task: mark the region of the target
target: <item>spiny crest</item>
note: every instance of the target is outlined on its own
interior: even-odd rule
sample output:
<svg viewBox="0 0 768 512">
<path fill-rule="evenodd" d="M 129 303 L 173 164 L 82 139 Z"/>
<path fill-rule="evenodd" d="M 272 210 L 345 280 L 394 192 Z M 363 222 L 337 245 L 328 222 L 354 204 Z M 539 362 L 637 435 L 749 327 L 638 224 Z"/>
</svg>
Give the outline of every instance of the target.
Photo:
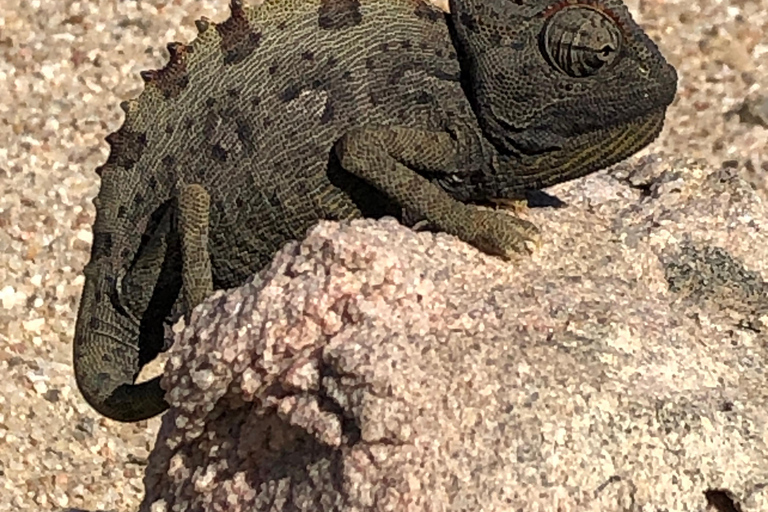
<svg viewBox="0 0 768 512">
<path fill-rule="evenodd" d="M 230 5 L 230 11 L 232 17 L 240 16 L 244 16 L 244 10 L 243 5 L 244 5 L 242 0 L 231 0 Z"/>
<path fill-rule="evenodd" d="M 211 20 L 204 16 L 201 17 L 201 18 L 195 21 L 195 25 L 197 29 L 199 34 L 204 34 L 212 23 Z"/>
<path fill-rule="evenodd" d="M 119 105 L 121 109 L 126 115 L 127 116 L 132 110 L 136 105 L 136 101 L 134 100 L 128 100 L 124 101 L 121 101 Z"/>
<path fill-rule="evenodd" d="M 170 56 L 169 62 L 162 69 L 141 71 L 140 75 L 146 84 L 151 84 L 158 88 L 166 99 L 170 99 L 179 95 L 188 84 L 189 80 L 186 63 L 187 56 L 194 51 L 194 47 L 185 45 L 178 42 L 172 42 L 167 45 Z"/>
<path fill-rule="evenodd" d="M 129 170 L 136 164 L 147 144 L 146 132 L 136 128 L 136 116 L 147 104 L 146 87 L 145 92 L 134 99 L 120 102 L 120 107 L 126 115 L 123 124 L 116 132 L 110 133 L 105 139 L 110 147 L 109 157 L 105 163 L 95 169 L 97 175 L 101 176 L 105 168 L 116 166 Z M 261 37 L 261 33 L 252 29 L 246 20 L 246 9 L 242 0 L 232 0 L 230 7 L 231 17 L 219 25 L 202 16 L 195 24 L 199 35 L 206 33 L 211 27 L 215 27 L 221 40 L 220 45 L 225 64 L 234 64 L 243 60 L 257 47 Z M 166 45 L 171 58 L 162 69 L 141 71 L 140 75 L 147 86 L 159 91 L 166 100 L 176 98 L 189 85 L 189 79 L 187 66 L 190 55 L 194 53 L 196 45 L 206 44 L 198 38 L 188 45 L 178 42 L 172 42 Z"/>
<path fill-rule="evenodd" d="M 361 5 L 359 0 L 321 0 L 318 12 L 318 26 L 323 30 L 344 30 L 359 25 L 362 21 Z"/>
<path fill-rule="evenodd" d="M 105 139 L 110 147 L 110 154 L 106 163 L 96 168 L 97 175 L 101 176 L 104 169 L 109 166 L 117 166 L 126 169 L 131 169 L 140 158 L 146 146 L 147 140 L 146 134 L 143 132 L 132 131 L 125 123 L 118 131 L 110 133 Z"/>
<path fill-rule="evenodd" d="M 145 148 L 147 141 L 146 133 L 133 129 L 133 116 L 140 108 L 141 95 L 138 99 L 120 102 L 120 107 L 126 115 L 123 125 L 118 131 L 109 134 L 105 139 L 110 146 L 110 154 L 106 163 L 96 168 L 97 175 L 101 176 L 105 167 L 113 165 L 127 169 L 131 169 L 139 159 Z M 166 45 L 170 55 L 169 61 L 163 69 L 143 71 L 140 74 L 145 83 L 158 89 L 167 100 L 179 95 L 188 84 L 189 80 L 186 65 L 188 55 L 193 52 L 193 46 L 188 46 L 177 42 L 173 42 Z"/>
<path fill-rule="evenodd" d="M 232 0 L 229 5 L 231 18 L 244 18 L 245 14 L 244 3 L 240 0 Z M 213 22 L 205 16 L 200 16 L 202 17 L 194 22 L 199 34 L 203 34 L 212 26 L 216 26 L 216 23 Z"/>
<path fill-rule="evenodd" d="M 250 55 L 258 46 L 261 40 L 262 34 L 248 23 L 242 0 L 232 0 L 230 6 L 231 16 L 224 22 L 215 26 L 216 30 L 221 38 L 221 48 L 224 55 L 224 64 L 228 65 L 240 63 Z"/>
</svg>

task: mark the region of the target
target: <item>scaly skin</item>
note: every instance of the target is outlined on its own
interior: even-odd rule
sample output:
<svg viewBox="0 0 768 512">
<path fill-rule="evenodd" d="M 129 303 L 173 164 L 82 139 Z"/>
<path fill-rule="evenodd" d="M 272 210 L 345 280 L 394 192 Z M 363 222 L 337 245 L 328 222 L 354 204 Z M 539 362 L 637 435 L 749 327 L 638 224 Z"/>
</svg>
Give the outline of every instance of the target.
<svg viewBox="0 0 768 512">
<path fill-rule="evenodd" d="M 596 0 L 581 4 L 547 0 L 451 0 L 449 16 L 415 0 L 270 0 L 258 7 L 246 8 L 234 1 L 230 18 L 222 24 L 198 21 L 199 36 L 191 45 L 170 44 L 171 61 L 163 70 L 142 73 L 147 85 L 139 98 L 122 104 L 127 118 L 119 131 L 110 135 L 111 155 L 102 169 L 91 259 L 87 266 L 74 343 L 74 369 L 82 395 L 98 412 L 119 421 L 133 421 L 159 414 L 167 407 L 158 378 L 139 385 L 133 383 L 141 368 L 165 347 L 164 331 L 173 319 L 189 311 L 214 289 L 235 287 L 266 265 L 285 242 L 299 238 L 320 219 L 343 219 L 390 214 L 453 234 L 484 251 L 507 258 L 526 250 L 538 231 L 533 225 L 503 212 L 478 208 L 471 203 L 521 198 L 527 192 L 586 175 L 628 157 L 656 138 L 676 88 L 676 74 L 618 0 Z"/>
</svg>

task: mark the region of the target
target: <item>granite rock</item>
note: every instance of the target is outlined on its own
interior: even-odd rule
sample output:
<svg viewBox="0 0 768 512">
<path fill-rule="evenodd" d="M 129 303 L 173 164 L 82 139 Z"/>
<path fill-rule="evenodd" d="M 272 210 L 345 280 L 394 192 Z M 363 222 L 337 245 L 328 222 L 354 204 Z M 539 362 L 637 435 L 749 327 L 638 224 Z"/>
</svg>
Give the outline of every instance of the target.
<svg viewBox="0 0 768 512">
<path fill-rule="evenodd" d="M 140 510 L 475 511 L 768 511 L 768 391 L 765 387 L 768 320 L 768 210 L 757 192 L 731 168 L 711 169 L 688 160 L 672 161 L 652 156 L 550 190 L 567 206 L 529 209 L 522 214 L 543 228 L 543 244 L 532 257 L 509 263 L 486 255 L 446 234 L 411 231 L 390 219 L 318 224 L 304 241 L 287 245 L 270 266 L 240 288 L 218 293 L 196 309 L 189 325 L 179 332 L 165 369 L 164 381 L 172 407 L 164 419 L 145 477 L 146 495 Z"/>
</svg>

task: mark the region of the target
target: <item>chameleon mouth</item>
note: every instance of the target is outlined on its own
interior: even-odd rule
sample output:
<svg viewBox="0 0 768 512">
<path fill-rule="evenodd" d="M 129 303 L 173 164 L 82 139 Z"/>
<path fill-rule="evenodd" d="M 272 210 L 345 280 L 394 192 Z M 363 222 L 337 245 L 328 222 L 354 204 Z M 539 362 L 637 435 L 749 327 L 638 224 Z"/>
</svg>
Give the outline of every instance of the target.
<svg viewBox="0 0 768 512">
<path fill-rule="evenodd" d="M 555 152 L 536 156 L 524 166 L 532 171 L 526 176 L 516 175 L 516 188 L 531 190 L 544 188 L 584 176 L 622 161 L 651 143 L 660 133 L 664 122 L 665 108 L 661 108 L 630 123 L 623 123 L 614 127 L 608 127 L 577 139 L 573 145 L 568 145 Z"/>
<path fill-rule="evenodd" d="M 605 168 L 627 158 L 652 142 L 658 136 L 662 129 L 664 121 L 664 110 L 659 110 L 639 119 L 635 122 L 626 124 L 599 132 L 595 138 L 598 143 L 585 145 L 581 151 L 574 152 L 571 158 L 565 161 L 561 167 L 563 172 L 575 178 L 601 168 Z"/>
</svg>

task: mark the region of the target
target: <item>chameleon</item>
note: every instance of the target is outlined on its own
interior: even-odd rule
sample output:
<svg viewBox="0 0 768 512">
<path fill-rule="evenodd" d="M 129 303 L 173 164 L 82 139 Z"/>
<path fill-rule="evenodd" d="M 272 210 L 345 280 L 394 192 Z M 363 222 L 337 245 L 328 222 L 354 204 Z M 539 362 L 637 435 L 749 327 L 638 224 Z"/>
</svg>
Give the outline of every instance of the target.
<svg viewBox="0 0 768 512">
<path fill-rule="evenodd" d="M 502 209 L 483 207 L 494 201 L 514 201 L 553 185 L 587 175 L 625 159 L 658 138 L 677 87 L 677 73 L 619 0 L 450 0 L 447 13 L 419 0 L 267 0 L 254 7 L 232 0 L 227 21 L 215 23 L 203 17 L 195 22 L 199 34 L 190 44 L 168 43 L 169 60 L 162 69 L 141 72 L 145 87 L 138 97 L 121 103 L 124 123 L 106 138 L 110 156 L 96 171 L 102 182 L 94 202 L 93 240 L 78 311 L 73 346 L 73 367 L 80 394 L 99 413 L 116 421 L 133 422 L 159 415 L 169 407 L 159 377 L 136 383 L 141 368 L 170 346 L 169 326 L 216 290 L 234 288 L 268 265 L 276 252 L 318 222 L 393 215 L 414 230 L 423 226 L 452 235 L 486 253 L 510 260 L 530 252 L 539 239 L 538 227 Z"/>
</svg>

